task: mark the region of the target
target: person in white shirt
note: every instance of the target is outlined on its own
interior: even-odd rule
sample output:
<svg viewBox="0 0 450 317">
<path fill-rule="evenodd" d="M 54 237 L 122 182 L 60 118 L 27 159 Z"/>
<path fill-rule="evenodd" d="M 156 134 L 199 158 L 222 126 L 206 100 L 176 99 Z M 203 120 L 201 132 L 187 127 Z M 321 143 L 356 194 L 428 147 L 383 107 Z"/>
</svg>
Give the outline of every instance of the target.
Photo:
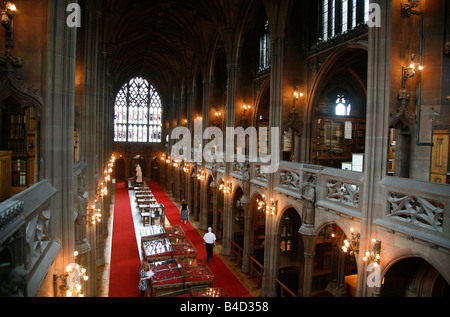
<svg viewBox="0 0 450 317">
<path fill-rule="evenodd" d="M 212 228 L 210 227 L 209 226 L 208 231 L 204 236 L 203 238 L 206 249 L 207 258 L 207 262 L 209 262 L 209 260 L 213 258 L 213 249 L 215 245 L 216 237 L 214 233 L 212 233 Z"/>
</svg>

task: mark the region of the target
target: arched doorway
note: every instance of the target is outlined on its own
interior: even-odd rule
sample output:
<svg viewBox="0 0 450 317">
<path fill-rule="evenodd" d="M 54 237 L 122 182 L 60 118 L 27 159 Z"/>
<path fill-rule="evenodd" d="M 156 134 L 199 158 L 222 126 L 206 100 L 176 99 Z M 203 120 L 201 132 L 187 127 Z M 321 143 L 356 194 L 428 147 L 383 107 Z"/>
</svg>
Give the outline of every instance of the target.
<svg viewBox="0 0 450 317">
<path fill-rule="evenodd" d="M 242 249 L 244 246 L 244 210 L 243 205 L 241 201 L 243 195 L 243 191 L 241 187 L 237 187 L 234 193 L 233 200 L 232 211 L 233 209 L 233 223 L 234 229 L 233 242 L 240 246 Z"/>
<path fill-rule="evenodd" d="M 116 181 L 124 181 L 125 179 L 125 164 L 124 160 L 122 156 L 121 156 L 116 160 L 115 165 L 115 169 L 114 167 Z"/>
<path fill-rule="evenodd" d="M 346 282 L 350 277 L 357 278 L 357 267 L 355 254 L 343 252 L 341 248 L 346 237 L 341 228 L 334 224 L 328 224 L 321 229 L 316 240 L 313 275 L 312 292 L 312 297 L 330 297 L 355 296 L 354 290 L 346 286 Z M 350 281 L 351 286 L 356 284 Z"/>
<path fill-rule="evenodd" d="M 213 179 L 210 175 L 207 180 L 207 190 L 206 202 L 207 214 L 207 227 L 212 227 L 213 221 L 213 214 L 214 198 L 213 191 L 216 188 L 212 188 L 211 185 L 213 181 Z"/>
<path fill-rule="evenodd" d="M 299 232 L 302 222 L 299 214 L 295 208 L 291 207 L 283 212 L 279 225 L 279 232 L 280 262 L 279 277 L 278 279 L 294 293 L 297 294 L 298 292 L 299 285 L 302 285 L 303 270 L 302 263 L 304 263 L 304 252 L 303 241 Z"/>
<path fill-rule="evenodd" d="M 134 181 L 136 177 L 136 168 L 139 163 L 140 166 L 143 174 L 143 178 L 145 178 L 147 176 L 145 172 L 146 172 L 146 163 L 145 158 L 139 155 L 138 155 L 134 157 L 133 157 L 130 162 L 130 167 L 129 176 L 131 179 L 132 177 Z"/>
<path fill-rule="evenodd" d="M 253 200 L 252 207 L 251 211 L 253 216 L 253 256 L 260 264 L 264 266 L 264 260 L 265 240 L 266 214 L 265 210 L 261 210 L 259 207 L 259 202 L 263 201 L 262 195 L 256 194 Z"/>
<path fill-rule="evenodd" d="M 151 166 L 151 180 L 153 181 L 157 181 L 159 184 L 160 176 L 159 165 L 159 161 L 155 155 L 152 159 Z"/>
<path fill-rule="evenodd" d="M 389 269 L 382 280 L 381 290 L 380 295 L 384 297 L 450 297 L 450 286 L 439 272 L 429 263 L 423 259 L 418 257 L 412 257 L 406 259 L 400 260 L 391 267 Z"/>
</svg>

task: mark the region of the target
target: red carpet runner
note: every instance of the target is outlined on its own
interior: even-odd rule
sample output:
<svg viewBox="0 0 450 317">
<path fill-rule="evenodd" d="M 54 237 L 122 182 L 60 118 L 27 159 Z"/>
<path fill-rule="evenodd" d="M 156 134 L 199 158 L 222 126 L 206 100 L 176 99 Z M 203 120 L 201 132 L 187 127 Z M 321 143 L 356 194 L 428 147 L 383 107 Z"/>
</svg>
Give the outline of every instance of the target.
<svg viewBox="0 0 450 317">
<path fill-rule="evenodd" d="M 111 253 L 109 297 L 140 297 L 140 292 L 138 288 L 139 275 L 139 271 L 141 263 L 136 239 L 134 226 L 128 191 L 125 182 L 118 182 L 116 185 L 114 214 L 113 223 L 113 229 Z"/>
<path fill-rule="evenodd" d="M 140 293 L 138 288 L 139 272 L 141 263 L 138 250 L 128 190 L 124 182 L 118 182 L 116 185 L 111 256 L 109 290 L 109 297 L 139 297 Z M 191 224 L 181 224 L 179 210 L 156 182 L 152 182 L 150 187 L 157 201 L 165 205 L 166 216 L 172 225 L 180 225 L 186 233 L 186 239 L 189 239 L 194 245 L 198 252 L 198 259 L 206 259 L 206 252 L 203 242 L 203 238 L 195 229 Z M 215 278 L 213 283 L 214 287 L 222 287 L 229 297 L 253 297 L 215 253 L 213 258 L 207 265 L 213 273 Z"/>
<path fill-rule="evenodd" d="M 164 204 L 166 215 L 171 225 L 180 225 L 186 234 L 186 239 L 190 240 L 194 245 L 198 252 L 197 259 L 204 259 L 206 262 L 206 252 L 205 247 L 203 244 L 203 238 L 189 222 L 185 225 L 181 223 L 179 210 L 161 188 L 158 183 L 151 181 L 150 188 L 158 203 Z M 214 280 L 213 287 L 222 287 L 229 297 L 253 297 L 228 268 L 218 256 L 214 253 L 213 259 L 207 264 L 214 275 Z"/>
</svg>

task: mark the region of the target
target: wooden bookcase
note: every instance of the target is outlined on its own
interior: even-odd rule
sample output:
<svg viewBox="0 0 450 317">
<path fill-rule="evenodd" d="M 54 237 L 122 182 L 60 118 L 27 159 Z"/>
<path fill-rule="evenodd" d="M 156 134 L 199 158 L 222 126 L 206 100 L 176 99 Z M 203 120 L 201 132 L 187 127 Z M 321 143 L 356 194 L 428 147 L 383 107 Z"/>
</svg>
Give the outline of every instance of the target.
<svg viewBox="0 0 450 317">
<path fill-rule="evenodd" d="M 433 133 L 433 143 L 431 165 L 430 181 L 435 182 L 447 184 L 450 183 L 448 178 L 449 174 L 449 161 L 450 135 L 448 130 L 434 130 Z"/>
<path fill-rule="evenodd" d="M 0 150 L 11 152 L 11 164 L 10 168 L 11 180 L 11 196 L 15 195 L 30 186 L 34 185 L 35 161 L 35 122 L 32 118 L 32 108 L 24 109 L 11 100 L 2 111 L 0 118 L 1 130 Z"/>
<path fill-rule="evenodd" d="M 365 132 L 366 128 L 364 119 L 329 117 L 316 118 L 314 123 L 312 151 L 313 163 L 320 165 L 338 168 L 341 168 L 343 162 L 352 161 L 352 154 L 357 153 L 364 153 L 365 145 Z"/>
</svg>

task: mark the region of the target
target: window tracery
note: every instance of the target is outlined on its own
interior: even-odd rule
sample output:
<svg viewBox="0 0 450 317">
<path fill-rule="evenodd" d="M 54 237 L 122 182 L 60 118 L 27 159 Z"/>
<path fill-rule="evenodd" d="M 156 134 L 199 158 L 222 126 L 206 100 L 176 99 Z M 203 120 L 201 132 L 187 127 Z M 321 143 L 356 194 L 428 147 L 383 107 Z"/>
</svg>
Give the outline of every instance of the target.
<svg viewBox="0 0 450 317">
<path fill-rule="evenodd" d="M 161 119 L 162 105 L 160 96 L 154 87 L 148 83 L 146 79 L 139 77 L 132 79 L 121 88 L 118 93 L 115 100 L 114 131 L 114 142 L 121 142 L 154 143 L 161 142 Z"/>
</svg>

